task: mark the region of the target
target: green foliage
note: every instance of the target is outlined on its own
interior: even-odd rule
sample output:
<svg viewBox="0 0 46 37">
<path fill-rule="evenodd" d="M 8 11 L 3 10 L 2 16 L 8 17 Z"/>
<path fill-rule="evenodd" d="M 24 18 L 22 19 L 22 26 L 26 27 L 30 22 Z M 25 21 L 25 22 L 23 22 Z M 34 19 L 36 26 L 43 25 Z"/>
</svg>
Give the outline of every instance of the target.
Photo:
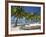
<svg viewBox="0 0 46 37">
<path fill-rule="evenodd" d="M 11 10 L 11 14 L 17 17 L 22 17 L 23 15 L 23 13 L 24 9 L 23 11 L 22 7 L 19 6 L 17 7 L 18 6 L 14 7 L 12 5 Z"/>
<path fill-rule="evenodd" d="M 24 17 L 28 20 L 37 19 L 35 20 L 40 20 L 41 19 L 40 15 L 33 14 L 25 12 L 24 13 L 24 9 L 20 6 L 15 6 L 13 7 L 12 5 L 11 10 L 11 14 L 19 18 L 23 18 Z"/>
</svg>

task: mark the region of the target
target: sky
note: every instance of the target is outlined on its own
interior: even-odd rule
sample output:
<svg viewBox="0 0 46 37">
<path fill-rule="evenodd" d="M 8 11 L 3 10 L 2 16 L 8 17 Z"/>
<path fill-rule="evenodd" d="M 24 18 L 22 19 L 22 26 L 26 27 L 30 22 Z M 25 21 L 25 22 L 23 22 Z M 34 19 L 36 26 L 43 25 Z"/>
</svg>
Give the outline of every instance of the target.
<svg viewBox="0 0 46 37">
<path fill-rule="evenodd" d="M 27 6 L 22 7 L 24 8 L 25 12 L 40 12 L 41 10 L 41 8 L 39 7 L 35 7 Z"/>
</svg>

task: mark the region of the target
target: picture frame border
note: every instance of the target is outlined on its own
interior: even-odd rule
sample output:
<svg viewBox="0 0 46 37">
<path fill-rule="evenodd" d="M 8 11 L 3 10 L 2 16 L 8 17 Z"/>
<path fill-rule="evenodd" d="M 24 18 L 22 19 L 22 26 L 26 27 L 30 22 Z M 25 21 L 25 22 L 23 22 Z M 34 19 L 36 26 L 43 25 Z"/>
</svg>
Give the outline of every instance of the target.
<svg viewBox="0 0 46 37">
<path fill-rule="evenodd" d="M 18 1 L 5 1 L 5 37 L 12 36 L 18 36 L 29 35 L 36 35 L 45 34 L 45 3 L 41 2 L 30 2 Z M 13 34 L 9 35 L 8 32 L 8 3 L 21 3 L 32 4 L 42 4 L 43 6 L 43 33 L 32 33 L 20 34 Z"/>
</svg>

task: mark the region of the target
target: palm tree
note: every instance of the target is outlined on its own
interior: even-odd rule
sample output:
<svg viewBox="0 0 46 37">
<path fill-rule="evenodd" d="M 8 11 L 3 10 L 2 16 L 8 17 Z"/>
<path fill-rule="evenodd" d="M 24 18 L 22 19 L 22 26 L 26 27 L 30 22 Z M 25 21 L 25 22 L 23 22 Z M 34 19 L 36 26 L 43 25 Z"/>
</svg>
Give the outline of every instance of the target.
<svg viewBox="0 0 46 37">
<path fill-rule="evenodd" d="M 17 20 L 16 18 L 15 26 L 17 26 L 17 22 L 19 18 L 23 18 L 24 14 L 24 8 L 23 10 L 21 6 L 12 6 L 11 9 L 11 16 L 16 16 Z"/>
</svg>

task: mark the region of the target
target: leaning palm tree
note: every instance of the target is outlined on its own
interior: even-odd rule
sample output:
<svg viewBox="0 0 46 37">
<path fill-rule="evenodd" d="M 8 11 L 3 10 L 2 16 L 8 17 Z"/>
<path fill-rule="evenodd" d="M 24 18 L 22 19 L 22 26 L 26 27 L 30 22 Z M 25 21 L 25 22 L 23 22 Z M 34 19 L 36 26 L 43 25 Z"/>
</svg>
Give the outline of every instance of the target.
<svg viewBox="0 0 46 37">
<path fill-rule="evenodd" d="M 17 26 L 17 22 L 19 18 L 23 18 L 24 14 L 24 8 L 23 10 L 21 6 L 12 6 L 11 9 L 11 16 L 16 16 L 17 20 L 16 18 L 15 26 Z"/>
</svg>

